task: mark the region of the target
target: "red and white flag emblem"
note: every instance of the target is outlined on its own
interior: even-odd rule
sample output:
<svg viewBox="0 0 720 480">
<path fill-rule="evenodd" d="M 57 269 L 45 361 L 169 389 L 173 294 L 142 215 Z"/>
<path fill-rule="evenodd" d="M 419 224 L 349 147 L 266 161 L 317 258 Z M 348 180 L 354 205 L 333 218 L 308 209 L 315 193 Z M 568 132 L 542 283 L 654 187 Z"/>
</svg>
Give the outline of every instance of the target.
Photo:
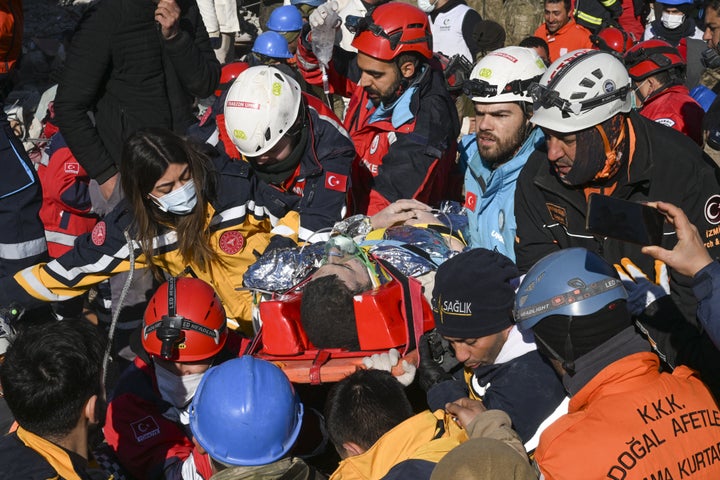
<svg viewBox="0 0 720 480">
<path fill-rule="evenodd" d="M 325 181 L 325 188 L 336 191 L 345 192 L 347 189 L 347 176 L 331 172 L 326 172 Z"/>
</svg>

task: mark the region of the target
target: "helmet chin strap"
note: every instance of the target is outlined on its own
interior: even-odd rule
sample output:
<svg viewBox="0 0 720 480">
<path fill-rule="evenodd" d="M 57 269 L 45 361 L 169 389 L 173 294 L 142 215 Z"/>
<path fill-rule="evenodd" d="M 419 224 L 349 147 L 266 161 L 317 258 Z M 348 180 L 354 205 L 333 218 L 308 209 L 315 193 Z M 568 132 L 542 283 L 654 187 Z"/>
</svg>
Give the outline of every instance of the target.
<svg viewBox="0 0 720 480">
<path fill-rule="evenodd" d="M 622 158 L 622 151 L 620 151 L 620 147 L 625 137 L 625 126 L 623 125 L 617 138 L 613 146 L 611 147 L 608 137 L 601 123 L 595 126 L 595 127 L 599 133 L 603 142 L 606 159 L 605 164 L 602 170 L 596 174 L 593 181 L 600 180 L 604 180 L 613 177 L 619 170 Z"/>
<path fill-rule="evenodd" d="M 575 365 L 572 340 L 570 333 L 570 327 L 572 323 L 573 317 L 569 315 L 568 320 L 568 329 L 564 345 L 565 349 L 565 356 L 561 355 L 539 336 L 535 333 L 534 335 L 535 341 L 540 343 L 554 359 L 561 363 L 561 365 L 567 374 L 571 376 L 575 374 Z"/>
</svg>

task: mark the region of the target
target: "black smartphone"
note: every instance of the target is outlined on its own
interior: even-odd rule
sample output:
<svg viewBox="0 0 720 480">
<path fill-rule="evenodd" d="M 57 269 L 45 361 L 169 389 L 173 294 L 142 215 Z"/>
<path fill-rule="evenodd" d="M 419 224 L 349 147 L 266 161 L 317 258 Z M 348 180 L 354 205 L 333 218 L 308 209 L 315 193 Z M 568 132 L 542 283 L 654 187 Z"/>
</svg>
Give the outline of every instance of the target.
<svg viewBox="0 0 720 480">
<path fill-rule="evenodd" d="M 663 237 L 663 225 L 665 221 L 664 215 L 656 209 L 641 203 L 634 202 L 599 194 L 590 194 L 588 202 L 586 216 L 586 231 L 593 234 L 642 245 L 660 245 Z"/>
</svg>

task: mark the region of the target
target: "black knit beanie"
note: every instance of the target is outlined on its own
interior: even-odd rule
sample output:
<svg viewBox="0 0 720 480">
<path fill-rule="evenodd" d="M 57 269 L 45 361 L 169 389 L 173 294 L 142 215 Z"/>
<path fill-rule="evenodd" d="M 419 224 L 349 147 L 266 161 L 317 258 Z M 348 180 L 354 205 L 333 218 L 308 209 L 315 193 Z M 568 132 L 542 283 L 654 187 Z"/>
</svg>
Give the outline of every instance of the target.
<svg viewBox="0 0 720 480">
<path fill-rule="evenodd" d="M 478 248 L 461 253 L 441 264 L 437 271 L 432 297 L 432 304 L 436 327 L 442 336 L 455 338 L 479 338 L 497 333 L 513 325 L 512 310 L 519 273 L 514 263 L 502 254 L 489 250 Z"/>
</svg>

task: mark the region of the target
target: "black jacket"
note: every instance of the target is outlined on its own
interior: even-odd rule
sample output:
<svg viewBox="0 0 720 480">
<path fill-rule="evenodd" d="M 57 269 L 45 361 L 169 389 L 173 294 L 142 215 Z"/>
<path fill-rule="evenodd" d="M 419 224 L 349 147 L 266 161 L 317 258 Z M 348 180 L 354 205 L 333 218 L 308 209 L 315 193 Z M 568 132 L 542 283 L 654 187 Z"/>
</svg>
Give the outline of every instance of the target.
<svg viewBox="0 0 720 480">
<path fill-rule="evenodd" d="M 566 395 L 564 388 L 557 374 L 549 362 L 540 355 L 535 349 L 506 362 L 478 367 L 473 370 L 468 382 L 458 379 L 441 382 L 431 388 L 427 394 L 428 404 L 432 410 L 444 408 L 445 404 L 468 396 L 472 388 L 471 398 L 481 398 L 487 409 L 497 409 L 505 411 L 511 418 L 513 428 L 525 443 L 533 437 L 541 423 L 555 411 Z"/>
<path fill-rule="evenodd" d="M 603 28 L 609 25 L 617 25 L 617 21 L 623 11 L 622 0 L 577 0 L 575 6 L 573 13 L 573 17 L 577 23 L 594 33 L 598 32 Z"/>
<path fill-rule="evenodd" d="M 634 112 L 629 115 L 635 134 L 635 152 L 617 174 L 617 186 L 611 195 L 615 197 L 640 202 L 661 200 L 680 206 L 696 226 L 713 256 L 720 254 L 720 217 L 715 218 L 715 209 L 720 208 L 720 183 L 717 169 L 696 143 L 681 133 L 645 118 Z M 529 159 L 518 179 L 515 197 L 515 211 L 517 226 L 515 250 L 517 265 L 521 272 L 527 272 L 532 265 L 546 255 L 563 248 L 582 247 L 598 253 L 611 263 L 619 263 L 621 258 L 628 257 L 652 279 L 654 270 L 653 258 L 641 253 L 641 246 L 593 235 L 585 232 L 586 208 L 587 204 L 582 188 L 574 188 L 564 185 L 550 167 L 546 152 L 536 151 Z M 674 299 L 687 318 L 694 323 L 696 303 L 691 290 L 691 280 L 671 271 L 671 287 Z M 672 226 L 666 223 L 663 247 L 672 248 L 677 240 Z"/>
<path fill-rule="evenodd" d="M 74 34 L 55 102 L 56 121 L 72 152 L 91 177 L 103 183 L 117 172 L 124 140 L 137 129 L 149 126 L 169 128 L 182 135 L 193 120 L 192 107 L 195 97 L 206 97 L 212 94 L 219 80 L 220 66 L 212 49 L 196 3 L 191 0 L 176 0 L 181 8 L 180 32 L 170 40 L 164 39 L 154 18 L 156 3 L 148 0 L 99 0 L 86 13 Z M 93 111 L 96 127 L 86 113 Z"/>
<path fill-rule="evenodd" d="M 326 116 L 311 106 L 308 106 L 306 119 L 308 132 L 306 145 L 299 163 L 299 168 L 287 183 L 287 191 L 268 184 L 266 188 L 260 189 L 258 194 L 272 215 L 282 216 L 290 210 L 297 211 L 300 217 L 299 239 L 317 241 L 318 237 L 309 239 L 317 230 L 330 228 L 345 216 L 347 192 L 350 187 L 350 168 L 356 155 L 353 144 L 344 128 L 340 125 L 335 117 Z"/>
</svg>

